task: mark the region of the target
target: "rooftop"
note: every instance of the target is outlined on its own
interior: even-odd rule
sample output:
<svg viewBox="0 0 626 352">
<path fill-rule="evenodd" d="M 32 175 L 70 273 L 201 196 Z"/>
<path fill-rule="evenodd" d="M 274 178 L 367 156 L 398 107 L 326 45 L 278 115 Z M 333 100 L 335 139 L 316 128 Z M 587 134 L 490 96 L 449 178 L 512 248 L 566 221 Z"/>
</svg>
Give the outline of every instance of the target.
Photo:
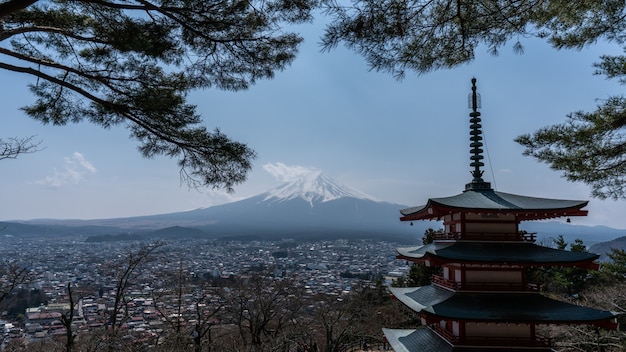
<svg viewBox="0 0 626 352">
<path fill-rule="evenodd" d="M 400 211 L 402 215 L 401 221 L 438 219 L 448 214 L 458 212 L 513 214 L 517 215 L 520 220 L 535 220 L 571 216 L 586 216 L 588 211 L 580 209 L 587 205 L 589 201 L 553 199 L 524 196 L 489 190 L 469 190 L 455 196 L 438 198 L 430 198 L 425 205 L 404 209 Z"/>
<path fill-rule="evenodd" d="M 409 308 L 416 311 L 437 316 L 437 319 L 446 318 L 479 322 L 505 322 L 528 323 L 557 324 L 581 323 L 590 324 L 606 327 L 613 327 L 612 322 L 618 313 L 589 308 L 552 299 L 536 293 L 454 293 L 432 286 L 425 286 L 417 288 L 391 288 L 391 293 Z"/>
</svg>

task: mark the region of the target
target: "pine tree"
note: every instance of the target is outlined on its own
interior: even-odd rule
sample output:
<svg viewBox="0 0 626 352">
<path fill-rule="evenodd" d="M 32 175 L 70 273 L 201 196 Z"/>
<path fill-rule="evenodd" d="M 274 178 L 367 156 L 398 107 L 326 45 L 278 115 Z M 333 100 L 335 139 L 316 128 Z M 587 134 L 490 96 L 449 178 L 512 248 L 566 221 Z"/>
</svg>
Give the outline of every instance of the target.
<svg viewBox="0 0 626 352">
<path fill-rule="evenodd" d="M 182 179 L 192 186 L 210 186 L 231 189 L 233 185 L 244 181 L 255 154 L 247 145 L 231 140 L 219 130 L 210 131 L 200 124 L 201 118 L 186 97 L 189 91 L 214 87 L 229 90 L 243 90 L 260 79 L 272 78 L 275 71 L 284 69 L 294 58 L 301 39 L 297 34 L 283 30 L 283 26 L 309 20 L 314 1 L 271 0 L 267 1 L 220 0 L 210 1 L 168 0 L 144 1 L 9 0 L 0 3 L 0 69 L 31 76 L 33 81 L 30 87 L 37 101 L 22 109 L 30 116 L 46 124 L 62 125 L 85 121 L 107 128 L 122 124 L 140 144 L 139 149 L 142 155 L 149 158 L 159 155 L 178 158 Z"/>
</svg>

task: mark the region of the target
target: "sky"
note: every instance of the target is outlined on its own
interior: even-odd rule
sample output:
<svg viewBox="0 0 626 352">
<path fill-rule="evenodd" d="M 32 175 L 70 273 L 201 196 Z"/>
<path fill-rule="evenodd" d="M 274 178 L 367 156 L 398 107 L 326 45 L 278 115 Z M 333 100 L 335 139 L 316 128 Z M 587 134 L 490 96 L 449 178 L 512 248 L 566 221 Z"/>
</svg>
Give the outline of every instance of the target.
<svg viewBox="0 0 626 352">
<path fill-rule="evenodd" d="M 270 80 L 259 81 L 247 91 L 225 92 L 212 89 L 190 93 L 189 100 L 196 104 L 206 126 L 212 129 L 216 127 L 233 139 L 247 144 L 258 153 L 246 182 L 236 186 L 233 194 L 211 189 L 190 189 L 180 181 L 176 160 L 163 157 L 144 159 L 137 150 L 137 144 L 121 126 L 107 129 L 85 123 L 59 127 L 40 125 L 18 109 L 34 101 L 26 85 L 34 81 L 27 76 L 1 71 L 2 138 L 36 135 L 44 148 L 39 152 L 0 162 L 1 183 L 0 220 L 61 219 L 96 219 L 168 213 L 208 207 L 257 195 L 305 173 L 320 170 L 326 175 L 383 201 L 412 206 L 424 204 L 428 198 L 459 194 L 470 180 L 469 122 L 467 98 L 471 90 L 471 78 L 475 76 L 482 103 L 483 134 L 486 144 L 484 178 L 498 191 L 538 197 L 589 200 L 589 217 L 572 219 L 573 224 L 602 225 L 626 229 L 626 201 L 591 199 L 589 187 L 581 183 L 570 183 L 547 165 L 522 155 L 523 148 L 513 141 L 515 137 L 565 120 L 568 113 L 579 110 L 592 111 L 601 99 L 620 94 L 624 88 L 615 81 L 594 74 L 593 64 L 604 54 L 621 54 L 619 46 L 602 43 L 580 50 L 555 50 L 542 40 L 523 38 L 524 54 L 516 54 L 511 47 L 504 47 L 496 57 L 483 48 L 477 49 L 475 61 L 457 68 L 418 75 L 409 71 L 403 80 L 396 80 L 389 74 L 371 71 L 362 57 L 341 47 L 323 54 L 318 43 L 324 26 L 309 24 L 298 28 L 305 39 L 293 64 Z"/>
</svg>

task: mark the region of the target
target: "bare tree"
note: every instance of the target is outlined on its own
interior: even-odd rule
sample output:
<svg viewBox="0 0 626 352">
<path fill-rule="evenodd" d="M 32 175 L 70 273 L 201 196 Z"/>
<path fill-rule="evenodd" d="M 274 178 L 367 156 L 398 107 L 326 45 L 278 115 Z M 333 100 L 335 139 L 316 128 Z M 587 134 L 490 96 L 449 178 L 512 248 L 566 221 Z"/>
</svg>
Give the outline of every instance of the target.
<svg viewBox="0 0 626 352">
<path fill-rule="evenodd" d="M 68 282 L 67 286 L 67 290 L 69 303 L 69 310 L 66 314 L 61 316 L 61 321 L 66 331 L 66 341 L 65 348 L 66 352 L 71 352 L 73 348 L 75 343 L 76 335 L 73 329 L 72 325 L 74 321 L 75 307 L 74 293 L 73 292 L 71 283 Z"/>
<path fill-rule="evenodd" d="M 620 283 L 613 285 L 604 285 L 595 287 L 580 293 L 578 300 L 582 305 L 617 312 L 622 314 L 616 318 L 620 324 L 620 328 L 616 330 L 609 330 L 601 327 L 590 325 L 564 326 L 566 325 L 554 325 L 543 327 L 544 331 L 543 334 L 547 336 L 551 336 L 555 343 L 555 350 L 561 352 L 577 352 L 582 351 L 605 352 L 620 352 L 626 350 L 626 333 L 621 327 L 625 323 L 626 303 L 626 284 Z"/>
<path fill-rule="evenodd" d="M 179 256 L 177 271 L 171 272 L 167 272 L 163 273 L 160 287 L 152 291 L 153 303 L 154 308 L 170 327 L 167 333 L 171 336 L 180 336 L 183 325 L 183 315 L 184 311 L 183 296 L 191 290 L 191 286 L 188 284 L 189 279 L 184 270 L 184 262 L 182 256 Z"/>
<path fill-rule="evenodd" d="M 0 160 L 7 159 L 16 159 L 19 155 L 23 154 L 27 154 L 36 152 L 40 150 L 41 141 L 34 141 L 34 136 L 20 138 L 16 137 L 5 139 L 0 139 Z"/>
<path fill-rule="evenodd" d="M 226 300 L 226 307 L 239 331 L 241 340 L 251 351 L 261 351 L 271 344 L 275 349 L 286 340 L 277 338 L 283 330 L 302 314 L 303 303 L 298 290 L 291 280 L 274 278 L 267 274 L 256 273 L 246 278 L 237 279 L 234 286 L 229 288 Z"/>
<path fill-rule="evenodd" d="M 195 323 L 193 325 L 193 343 L 195 352 L 201 352 L 205 341 L 208 346 L 208 351 L 211 352 L 213 340 L 211 333 L 214 327 L 220 323 L 220 319 L 224 308 L 224 301 L 221 299 L 224 294 L 221 288 L 213 286 L 206 280 L 198 287 L 194 304 Z"/>
<path fill-rule="evenodd" d="M 137 248 L 133 248 L 124 256 L 120 257 L 120 260 L 112 263 L 108 267 L 115 284 L 113 301 L 112 306 L 109 310 L 106 339 L 109 351 L 118 350 L 129 346 L 122 346 L 117 338 L 118 331 L 130 316 L 129 305 L 134 299 L 129 295 L 129 290 L 137 283 L 137 279 L 143 274 L 142 270 L 142 266 L 154 260 L 158 250 L 166 244 L 158 241 Z"/>
<path fill-rule="evenodd" d="M 319 331 L 323 334 L 322 339 L 322 351 L 329 352 L 341 351 L 341 346 L 348 343 L 350 339 L 357 335 L 358 325 L 355 324 L 355 316 L 356 312 L 351 308 L 349 303 L 345 301 L 328 300 L 328 297 L 318 297 L 316 304 L 314 319 L 314 323 L 319 327 Z"/>
<path fill-rule="evenodd" d="M 13 292 L 16 288 L 25 283 L 30 279 L 30 272 L 27 267 L 18 263 L 14 261 L 5 261 L 4 263 L 0 263 L 0 302 Z"/>
</svg>

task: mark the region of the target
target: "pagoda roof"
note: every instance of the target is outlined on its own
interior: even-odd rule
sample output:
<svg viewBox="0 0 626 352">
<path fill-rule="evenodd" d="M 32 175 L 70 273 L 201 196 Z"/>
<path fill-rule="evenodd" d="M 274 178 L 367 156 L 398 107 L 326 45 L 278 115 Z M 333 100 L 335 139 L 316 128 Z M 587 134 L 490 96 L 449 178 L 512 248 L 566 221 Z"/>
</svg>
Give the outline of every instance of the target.
<svg viewBox="0 0 626 352">
<path fill-rule="evenodd" d="M 479 322 L 505 322 L 550 324 L 555 323 L 583 323 L 605 325 L 616 317 L 619 313 L 589 308 L 555 300 L 536 293 L 460 293 L 444 294 L 444 298 L 440 301 L 431 301 L 430 295 L 446 290 L 431 285 L 417 288 L 390 288 L 391 293 L 409 308 L 417 312 L 422 312 L 441 318 Z"/>
<path fill-rule="evenodd" d="M 412 329 L 389 329 L 383 328 L 383 332 L 394 352 L 411 352 L 415 351 L 430 352 L 449 352 L 453 351 L 453 347 L 445 340 L 435 333 L 430 329 L 423 327 L 424 328 Z"/>
<path fill-rule="evenodd" d="M 472 347 L 468 346 L 454 347 L 443 338 L 427 327 L 423 327 L 415 329 L 394 329 L 382 328 L 383 332 L 392 349 L 396 352 L 412 352 L 416 351 L 425 352 L 484 352 L 486 347 Z M 536 347 L 496 347 L 490 346 L 487 351 L 492 352 L 548 352 L 553 350 L 548 347 L 544 348 Z"/>
<path fill-rule="evenodd" d="M 398 256 L 404 260 L 419 259 L 444 260 L 448 262 L 498 264 L 506 264 L 535 265 L 547 266 L 559 264 L 594 268 L 592 262 L 599 258 L 598 254 L 586 252 L 575 252 L 540 246 L 533 243 L 514 243 L 490 242 L 486 243 L 472 242 L 435 242 L 430 244 L 413 247 L 397 248 Z"/>
<path fill-rule="evenodd" d="M 478 347 L 464 346 L 454 347 L 443 338 L 427 327 L 422 327 L 415 329 L 387 329 L 383 328 L 383 333 L 392 349 L 396 352 L 412 352 L 416 351 L 425 352 L 483 352 L 487 349 L 483 346 Z M 528 348 L 518 347 L 496 347 L 490 346 L 487 350 L 491 352 L 547 352 L 554 351 L 550 348 L 532 347 Z"/>
<path fill-rule="evenodd" d="M 588 211 L 580 209 L 587 205 L 589 201 L 575 200 L 570 200 L 530 197 L 495 191 L 490 189 L 471 189 L 454 196 L 438 198 L 430 198 L 425 205 L 404 209 L 400 211 L 402 215 L 401 221 L 436 219 L 448 214 L 462 212 L 514 214 L 522 220 L 535 220 L 571 216 L 586 216 Z"/>
<path fill-rule="evenodd" d="M 426 285 L 428 286 L 412 287 L 390 287 L 389 289 L 391 294 L 397 299 L 414 311 L 419 312 L 427 308 L 445 301 L 455 295 L 455 292 L 432 285 Z"/>
</svg>

